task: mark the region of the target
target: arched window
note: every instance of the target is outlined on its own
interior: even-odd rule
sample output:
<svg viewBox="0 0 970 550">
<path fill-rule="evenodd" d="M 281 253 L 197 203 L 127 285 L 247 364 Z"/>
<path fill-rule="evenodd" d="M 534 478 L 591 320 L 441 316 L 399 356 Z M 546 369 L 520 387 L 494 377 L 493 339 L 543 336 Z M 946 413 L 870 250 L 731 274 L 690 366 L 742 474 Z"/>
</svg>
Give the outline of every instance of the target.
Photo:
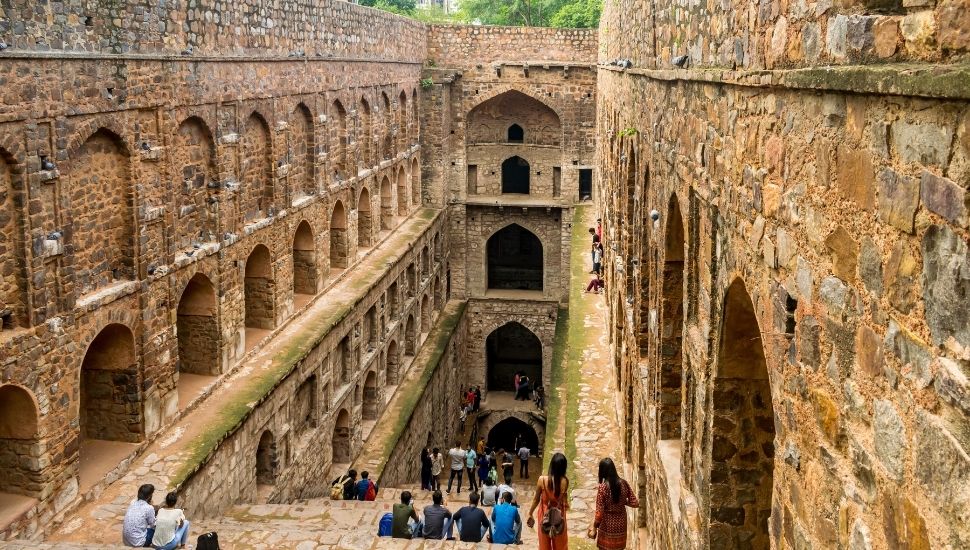
<svg viewBox="0 0 970 550">
<path fill-rule="evenodd" d="M 523 143 L 524 139 L 524 130 L 520 125 L 516 124 L 512 124 L 507 131 L 507 141 L 510 143 Z"/>
<path fill-rule="evenodd" d="M 530 165 L 526 160 L 518 156 L 513 156 L 502 162 L 502 193 L 530 194 Z"/>
<path fill-rule="evenodd" d="M 542 344 L 536 335 L 522 324 L 512 321 L 496 329 L 486 337 L 485 350 L 487 366 L 487 386 L 489 391 L 515 391 L 514 381 L 516 374 L 528 376 L 532 388 L 541 383 L 542 373 Z"/>
</svg>

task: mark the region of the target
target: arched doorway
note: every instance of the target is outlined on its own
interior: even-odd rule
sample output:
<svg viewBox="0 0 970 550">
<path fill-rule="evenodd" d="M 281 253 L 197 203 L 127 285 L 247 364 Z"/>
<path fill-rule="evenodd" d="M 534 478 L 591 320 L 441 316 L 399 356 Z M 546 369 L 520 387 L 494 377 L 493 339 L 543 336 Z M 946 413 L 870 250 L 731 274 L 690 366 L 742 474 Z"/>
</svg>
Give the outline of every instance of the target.
<svg viewBox="0 0 970 550">
<path fill-rule="evenodd" d="M 380 196 L 381 200 L 381 230 L 389 230 L 393 228 L 394 209 L 392 199 L 392 194 L 390 181 L 386 176 L 382 179 Z"/>
<path fill-rule="evenodd" d="M 394 320 L 398 318 L 400 313 L 399 310 L 399 294 L 397 282 L 393 282 L 388 288 L 386 296 L 387 309 L 389 320 Z"/>
<path fill-rule="evenodd" d="M 275 284 L 272 277 L 272 263 L 269 249 L 264 245 L 260 244 L 255 246 L 246 261 L 245 270 L 245 324 L 246 328 L 271 329 L 275 327 Z"/>
<path fill-rule="evenodd" d="M 331 131 L 332 139 L 330 161 L 333 168 L 334 178 L 337 181 L 345 179 L 347 175 L 347 145 L 348 141 L 347 120 L 347 115 L 345 109 L 339 100 L 335 100 L 330 107 L 329 121 L 333 123 L 334 126 Z"/>
<path fill-rule="evenodd" d="M 317 293 L 319 285 L 319 274 L 317 266 L 317 259 L 313 233 L 309 223 L 304 220 L 299 225 L 294 235 L 292 251 L 293 271 L 293 293 L 297 294 L 311 296 Z"/>
<path fill-rule="evenodd" d="M 255 462 L 256 470 L 256 485 L 269 486 L 275 485 L 278 472 L 277 448 L 275 438 L 273 434 L 270 430 L 264 430 L 261 435 L 256 451 L 256 458 Z"/>
<path fill-rule="evenodd" d="M 396 341 L 393 340 L 388 344 L 386 360 L 387 361 L 386 384 L 393 386 L 399 384 L 400 370 L 400 352 Z"/>
<path fill-rule="evenodd" d="M 408 315 L 407 321 L 405 327 L 405 356 L 412 357 L 416 354 L 417 344 L 415 329 L 415 323 L 413 315 Z"/>
<path fill-rule="evenodd" d="M 102 329 L 90 344 L 81 364 L 80 420 L 81 437 L 87 439 L 133 442 L 141 441 L 144 431 L 141 393 L 134 335 L 129 328 L 120 324 L 111 324 Z"/>
<path fill-rule="evenodd" d="M 346 409 L 341 409 L 337 415 L 335 422 L 332 440 L 333 460 L 333 464 L 350 462 L 351 456 L 351 444 L 350 415 Z"/>
<path fill-rule="evenodd" d="M 410 174 L 411 178 L 412 203 L 418 207 L 422 206 L 421 191 L 421 175 L 417 158 L 413 158 L 411 164 L 411 170 Z"/>
<path fill-rule="evenodd" d="M 536 235 L 517 224 L 510 224 L 491 236 L 487 243 L 487 289 L 512 289 L 541 291 L 543 287 L 543 250 L 542 243 Z"/>
<path fill-rule="evenodd" d="M 494 330 L 486 337 L 487 386 L 490 391 L 500 391 L 515 392 L 514 379 L 516 373 L 527 375 L 534 386 L 542 382 L 542 344 L 538 337 L 522 324 L 512 321 Z"/>
<path fill-rule="evenodd" d="M 241 166 L 241 207 L 245 223 L 266 217 L 273 202 L 273 176 L 272 141 L 269 127 L 266 121 L 259 113 L 254 112 L 246 119 L 241 144 L 242 159 Z"/>
<path fill-rule="evenodd" d="M 201 273 L 196 273 L 186 285 L 182 293 L 177 309 L 176 331 L 178 350 L 177 369 L 179 373 L 177 385 L 178 395 L 178 405 L 180 409 L 186 407 L 221 371 L 220 351 L 219 347 L 220 339 L 216 314 L 216 295 L 214 287 L 208 277 Z"/>
<path fill-rule="evenodd" d="M 420 307 L 421 325 L 421 331 L 422 335 L 429 333 L 431 326 L 431 312 L 429 296 L 426 293 L 422 298 Z"/>
<path fill-rule="evenodd" d="M 372 245 L 372 222 L 370 196 L 368 189 L 364 186 L 360 192 L 357 205 L 358 215 L 358 248 L 365 248 Z"/>
<path fill-rule="evenodd" d="M 0 458 L 0 493 L 6 493 L 30 496 L 38 496 L 42 486 L 42 480 L 39 474 L 38 423 L 38 410 L 32 394 L 27 390 L 17 385 L 0 385 Z M 0 499 L 0 514 L 2 512 L 7 499 Z"/>
<path fill-rule="evenodd" d="M 533 427 L 519 418 L 509 417 L 495 424 L 489 431 L 486 437 L 486 441 L 489 447 L 508 450 L 521 448 L 524 443 L 534 455 L 540 451 L 538 435 Z"/>
<path fill-rule="evenodd" d="M 397 177 L 397 207 L 399 216 L 407 216 L 409 198 L 407 192 L 407 185 L 406 174 L 403 167 L 398 170 Z"/>
<path fill-rule="evenodd" d="M 373 133 L 371 109 L 366 99 L 362 97 L 360 101 L 360 117 L 361 123 L 360 152 L 361 164 L 366 167 L 374 164 L 374 158 L 372 152 Z"/>
<path fill-rule="evenodd" d="M 753 304 L 742 280 L 736 278 L 726 293 L 713 393 L 713 417 L 710 518 L 710 547 L 728 549 L 743 548 L 766 549 L 770 547 L 768 521 L 772 508 L 774 452 L 774 419 L 770 385 L 760 330 Z"/>
<path fill-rule="evenodd" d="M 382 404 L 379 401 L 377 382 L 377 375 L 373 370 L 366 374 L 362 399 L 362 416 L 364 420 L 376 420 L 378 416 L 378 412 Z"/>
<path fill-rule="evenodd" d="M 501 166 L 502 178 L 502 194 L 530 194 L 530 165 L 526 160 L 518 156 L 513 156 L 503 161 Z"/>
<path fill-rule="evenodd" d="M 684 319 L 683 302 L 684 268 L 684 229 L 676 194 L 670 200 L 666 222 L 662 291 L 662 320 L 660 337 L 661 367 L 659 374 L 658 423 L 660 440 L 679 439 L 681 435 L 681 418 L 683 359 L 682 354 L 682 336 Z"/>
<path fill-rule="evenodd" d="M 524 143 L 524 129 L 518 124 L 513 124 L 508 127 L 507 132 L 507 141 L 510 143 Z"/>
<path fill-rule="evenodd" d="M 347 221 L 346 212 L 342 202 L 338 200 L 334 205 L 331 217 L 329 230 L 330 236 L 330 265 L 332 270 L 339 271 L 348 266 L 348 252 Z"/>
<path fill-rule="evenodd" d="M 176 167 L 174 186 L 182 192 L 176 194 L 177 204 L 180 214 L 174 229 L 174 246 L 178 249 L 185 249 L 197 242 L 217 240 L 218 229 L 216 213 L 208 206 L 208 200 L 216 194 L 212 184 L 217 176 L 215 143 L 209 128 L 201 118 L 193 116 L 182 121 L 176 132 L 173 146 L 170 150 Z M 221 212 L 230 221 L 234 216 Z"/>
</svg>

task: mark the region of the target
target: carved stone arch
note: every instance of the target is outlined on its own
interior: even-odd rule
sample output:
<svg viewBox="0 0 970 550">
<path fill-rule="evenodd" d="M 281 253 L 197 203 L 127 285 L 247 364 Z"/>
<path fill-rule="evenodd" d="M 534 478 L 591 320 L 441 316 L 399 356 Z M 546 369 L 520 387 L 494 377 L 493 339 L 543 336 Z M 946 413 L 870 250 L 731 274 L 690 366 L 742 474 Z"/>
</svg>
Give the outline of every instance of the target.
<svg viewBox="0 0 970 550">
<path fill-rule="evenodd" d="M 488 411 L 486 408 L 479 416 L 479 421 L 478 430 L 490 445 L 496 443 L 501 447 L 501 443 L 493 440 L 489 437 L 494 429 L 510 419 L 515 419 L 533 430 L 535 433 L 536 438 L 534 442 L 537 448 L 530 448 L 534 456 L 542 451 L 542 446 L 545 439 L 545 430 L 546 426 L 542 418 L 530 412 L 506 410 L 496 411 Z M 515 437 L 513 433 L 512 438 Z"/>
<path fill-rule="evenodd" d="M 77 157 L 78 150 L 89 138 L 102 129 L 114 134 L 115 138 L 123 147 L 123 153 L 131 159 L 131 153 L 136 150 L 133 138 L 125 130 L 125 116 L 101 114 L 86 118 L 77 124 L 69 139 L 67 149 L 70 160 Z"/>
<path fill-rule="evenodd" d="M 486 289 L 514 289 L 543 291 L 545 287 L 545 266 L 549 260 L 548 247 L 538 232 L 526 222 L 521 224 L 519 219 L 513 219 L 489 232 L 483 239 L 483 247 L 482 267 L 486 275 Z M 519 254 L 515 256 L 503 253 L 501 239 L 512 238 L 505 241 L 505 246 L 516 246 Z M 513 277 L 508 274 L 512 268 L 518 271 Z M 531 250 L 537 242 L 540 250 Z M 497 237 L 501 232 L 506 232 L 505 236 Z M 517 234 L 519 239 L 513 240 Z M 524 279 L 522 275 L 529 275 Z M 531 239 L 527 234 L 531 234 Z"/>
<path fill-rule="evenodd" d="M 25 215 L 27 203 L 26 183 L 23 177 L 23 165 L 6 149 L 0 147 L 0 250 L 5 250 L 6 254 L 0 255 L 0 332 L 18 327 L 25 328 L 30 326 L 30 312 L 28 264 L 30 253 L 27 218 Z"/>
<path fill-rule="evenodd" d="M 476 101 L 472 106 L 467 109 L 466 113 L 471 113 L 474 109 L 492 99 L 510 91 L 518 92 L 546 106 L 555 113 L 561 123 L 565 119 L 559 107 L 555 106 L 548 101 L 548 97 L 543 98 L 541 90 L 537 88 L 534 90 L 528 90 L 516 85 L 500 85 L 479 96 L 475 96 Z"/>
</svg>

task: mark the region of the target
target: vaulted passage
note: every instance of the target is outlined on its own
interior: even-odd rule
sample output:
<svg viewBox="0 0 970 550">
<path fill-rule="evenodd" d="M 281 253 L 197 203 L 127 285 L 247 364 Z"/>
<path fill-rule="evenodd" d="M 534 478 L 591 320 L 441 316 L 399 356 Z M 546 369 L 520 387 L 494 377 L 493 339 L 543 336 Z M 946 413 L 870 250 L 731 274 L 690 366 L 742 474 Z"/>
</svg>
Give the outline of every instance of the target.
<svg viewBox="0 0 970 550">
<path fill-rule="evenodd" d="M 266 216 L 272 204 L 274 194 L 272 179 L 273 174 L 270 131 L 267 123 L 261 115 L 254 113 L 246 120 L 242 142 L 240 163 L 241 167 L 241 209 L 246 223 Z"/>
<path fill-rule="evenodd" d="M 392 193 L 390 180 L 386 176 L 382 180 L 380 194 L 380 230 L 389 230 L 393 228 L 394 211 Z"/>
<path fill-rule="evenodd" d="M 516 224 L 511 224 L 491 236 L 487 242 L 488 274 L 488 289 L 543 290 L 543 248 L 540 239 L 529 231 Z"/>
<path fill-rule="evenodd" d="M 397 181 L 397 212 L 399 216 L 406 216 L 408 212 L 408 207 L 409 197 L 407 191 L 407 182 L 405 170 L 402 168 L 398 170 Z"/>
<path fill-rule="evenodd" d="M 369 371 L 366 376 L 363 390 L 362 403 L 362 416 L 364 420 L 376 420 L 382 405 L 379 401 L 377 382 L 377 374 L 373 371 Z"/>
<path fill-rule="evenodd" d="M 729 288 L 725 299 L 716 376 L 713 393 L 713 440 L 711 474 L 710 543 L 712 548 L 737 549 L 745 548 L 766 549 L 770 547 L 768 525 L 772 502 L 774 450 L 774 417 L 767 367 L 758 322 L 752 302 L 743 282 L 737 278 Z"/>
<path fill-rule="evenodd" d="M 219 334 L 216 315 L 216 299 L 215 290 L 210 280 L 203 274 L 197 272 L 187 284 L 181 296 L 177 310 L 178 368 L 179 372 L 203 375 L 216 375 L 220 373 L 219 346 Z"/>
<path fill-rule="evenodd" d="M 319 285 L 319 274 L 316 250 L 312 229 L 307 221 L 302 221 L 298 227 L 294 235 L 292 252 L 293 270 L 293 293 L 298 294 L 312 295 L 317 293 Z"/>
<path fill-rule="evenodd" d="M 516 390 L 514 382 L 516 374 L 522 374 L 528 377 L 533 388 L 541 382 L 542 368 L 542 344 L 534 333 L 519 323 L 511 321 L 493 331 L 486 339 L 486 353 L 488 390 L 493 391 L 505 391 L 512 392 Z"/>
<path fill-rule="evenodd" d="M 278 471 L 277 446 L 273 433 L 266 429 L 262 434 L 258 443 L 255 460 L 256 474 L 256 479 L 257 485 L 275 485 Z"/>
<path fill-rule="evenodd" d="M 175 225 L 176 235 L 176 247 L 180 249 L 190 247 L 195 243 L 215 240 L 218 233 L 217 216 L 208 200 L 214 193 L 213 185 L 216 180 L 216 151 L 211 132 L 207 125 L 198 117 L 190 117 L 181 123 L 176 134 L 175 146 L 172 150 L 173 160 L 180 169 L 176 174 L 175 188 L 179 201 L 178 221 Z"/>
<path fill-rule="evenodd" d="M 370 194 L 367 188 L 363 187 L 360 192 L 357 208 L 358 212 L 358 248 L 370 247 L 373 243 L 373 224 L 371 211 Z"/>
<path fill-rule="evenodd" d="M 526 194 L 530 194 L 530 165 L 526 160 L 518 156 L 513 156 L 503 161 L 501 166 L 502 176 L 502 193 Z"/>
<path fill-rule="evenodd" d="M 9 384 L 0 386 L 0 493 L 11 493 L 32 496 L 37 495 L 42 487 L 39 475 L 38 429 L 38 412 L 33 398 L 29 392 L 23 388 Z M 4 499 L 0 499 L 0 515 L 2 515 Z"/>
<path fill-rule="evenodd" d="M 246 260 L 245 271 L 245 326 L 250 328 L 271 329 L 275 327 L 275 283 L 272 276 L 272 264 L 269 250 L 263 245 L 257 245 Z"/>
<path fill-rule="evenodd" d="M 330 265 L 332 270 L 340 270 L 348 267 L 348 250 L 347 221 L 346 212 L 342 202 L 337 201 L 334 206 L 331 216 L 329 232 L 330 232 Z"/>
<path fill-rule="evenodd" d="M 26 278 L 24 268 L 24 251 L 23 200 L 15 190 L 15 180 L 16 176 L 6 151 L 0 149 L 0 332 L 14 328 L 27 326 L 26 309 Z"/>
<path fill-rule="evenodd" d="M 111 324 L 104 328 L 90 344 L 82 362 L 79 416 L 81 438 L 131 442 L 141 441 L 143 432 L 141 392 L 134 336 L 125 325 Z"/>
<path fill-rule="evenodd" d="M 676 196 L 672 196 L 668 210 L 663 271 L 661 340 L 660 344 L 659 399 L 659 439 L 678 439 L 681 434 L 681 394 L 683 367 L 682 340 L 683 324 L 684 246 L 684 230 L 681 215 Z"/>
<path fill-rule="evenodd" d="M 509 417 L 499 422 L 489 430 L 486 439 L 488 446 L 495 449 L 516 450 L 524 445 L 528 447 L 533 454 L 538 453 L 539 449 L 539 438 L 534 428 L 527 423 L 516 417 Z"/>
<path fill-rule="evenodd" d="M 350 447 L 351 441 L 350 415 L 346 409 L 341 409 L 336 418 L 332 440 L 333 463 L 345 463 L 350 461 L 351 451 Z"/>
</svg>

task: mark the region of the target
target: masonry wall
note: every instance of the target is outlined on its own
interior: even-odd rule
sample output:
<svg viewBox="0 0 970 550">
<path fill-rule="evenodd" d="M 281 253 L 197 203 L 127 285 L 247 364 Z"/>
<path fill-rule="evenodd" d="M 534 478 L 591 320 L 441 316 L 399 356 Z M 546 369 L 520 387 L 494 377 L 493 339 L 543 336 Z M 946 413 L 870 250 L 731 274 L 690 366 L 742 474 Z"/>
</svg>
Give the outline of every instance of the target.
<svg viewBox="0 0 970 550">
<path fill-rule="evenodd" d="M 445 222 L 444 216 L 438 216 L 434 223 L 415 239 L 414 246 L 401 254 L 359 302 L 322 337 L 320 343 L 293 366 L 292 371 L 258 403 L 240 424 L 180 487 L 186 510 L 196 517 L 216 517 L 238 502 L 255 502 L 257 491 L 257 447 L 264 433 L 270 432 L 275 449 L 272 482 L 267 498 L 270 503 L 283 503 L 302 498 L 315 498 L 329 495 L 331 466 L 343 461 L 335 455 L 337 430 L 344 429 L 349 433 L 348 459 L 355 457 L 364 442 L 363 421 L 395 422 L 380 416 L 391 397 L 389 386 L 398 387 L 389 376 L 405 377 L 414 364 L 413 354 L 405 353 L 406 323 L 410 316 L 436 318 L 444 301 L 441 295 L 428 301 L 430 311 L 422 311 L 422 297 L 435 293 L 433 281 L 444 265 L 439 261 L 429 263 L 429 276 L 422 279 L 413 296 L 399 295 L 394 298 L 402 305 L 392 312 L 388 305 L 392 300 L 389 293 L 402 288 L 407 268 L 422 263 L 421 253 L 440 233 Z M 442 390 L 427 405 L 437 410 L 446 398 Z M 373 393 L 369 393 L 367 382 L 371 379 L 377 381 Z M 444 376 L 454 376 L 454 369 L 441 369 Z M 391 365 L 400 365 L 395 375 L 388 372 Z M 367 318 L 372 310 L 377 317 Z"/>
<path fill-rule="evenodd" d="M 970 179 L 966 79 L 947 64 L 966 50 L 966 6 L 957 2 L 868 12 L 865 4 L 837 7 L 808 4 L 757 10 L 753 28 L 718 24 L 733 20 L 726 11 L 654 9 L 632 2 L 606 6 L 601 61 L 633 58 L 632 70 L 603 65 L 599 72 L 598 163 L 604 181 L 597 199 L 604 219 L 611 351 L 621 389 L 625 450 L 645 501 L 639 521 L 648 530 L 650 547 L 717 547 L 872 548 L 961 547 L 970 543 L 965 524 L 968 498 L 967 315 L 959 297 L 968 292 L 961 272 L 968 266 L 966 192 Z M 812 71 L 819 63 L 868 63 L 934 59 L 933 72 L 953 79 L 941 86 L 924 75 L 929 65 L 916 65 L 911 75 L 890 64 Z M 737 351 L 731 342 L 752 342 L 741 356 L 765 366 L 765 378 L 749 377 L 738 393 Z M 673 216 L 681 216 L 683 256 L 665 262 Z M 701 66 L 748 68 L 806 67 L 803 73 L 700 72 Z M 730 321 L 737 295 L 749 295 L 753 318 Z M 670 315 L 672 277 L 682 279 L 683 313 Z M 670 70 L 668 55 L 691 54 L 689 69 Z M 674 363 L 679 365 L 680 392 L 663 387 Z M 672 411 L 678 412 L 679 435 L 663 429 Z M 653 37 L 657 40 L 633 40 L 633 29 Z M 721 29 L 700 39 L 700 29 Z M 677 333 L 682 351 L 671 351 Z M 771 496 L 758 486 L 770 482 Z M 682 274 L 668 272 L 680 262 Z"/>
<path fill-rule="evenodd" d="M 425 50 L 424 27 L 417 22 L 346 3 L 322 1 L 256 11 L 244 4 L 216 5 L 178 3 L 161 8 L 132 2 L 94 8 L 78 3 L 3 9 L 4 62 L 0 70 L 7 92 L 0 118 L 0 272 L 0 358 L 4 383 L 25 387 L 33 399 L 38 426 L 33 442 L 36 484 L 26 494 L 39 504 L 9 527 L 4 535 L 30 535 L 63 515 L 83 496 L 120 472 L 81 484 L 78 477 L 79 422 L 104 392 L 84 384 L 80 370 L 87 355 L 91 373 L 109 372 L 96 360 L 130 348 L 133 359 L 123 367 L 131 387 L 114 384 L 112 397 L 127 416 L 107 431 L 93 425 L 89 435 L 145 443 L 181 413 L 176 391 L 180 372 L 178 305 L 191 280 L 203 280 L 212 304 L 201 321 L 207 334 L 183 338 L 183 346 L 204 347 L 197 355 L 217 359 L 207 374 L 221 375 L 230 371 L 259 341 L 245 327 L 275 328 L 296 312 L 293 292 L 318 293 L 333 282 L 331 250 L 344 253 L 350 266 L 379 236 L 381 228 L 393 229 L 420 206 L 418 83 Z M 294 282 L 294 248 L 301 262 L 313 256 L 317 280 Z M 369 126 L 362 123 L 365 103 L 373 114 Z M 390 194 L 380 192 L 384 177 L 391 181 Z"/>
</svg>

